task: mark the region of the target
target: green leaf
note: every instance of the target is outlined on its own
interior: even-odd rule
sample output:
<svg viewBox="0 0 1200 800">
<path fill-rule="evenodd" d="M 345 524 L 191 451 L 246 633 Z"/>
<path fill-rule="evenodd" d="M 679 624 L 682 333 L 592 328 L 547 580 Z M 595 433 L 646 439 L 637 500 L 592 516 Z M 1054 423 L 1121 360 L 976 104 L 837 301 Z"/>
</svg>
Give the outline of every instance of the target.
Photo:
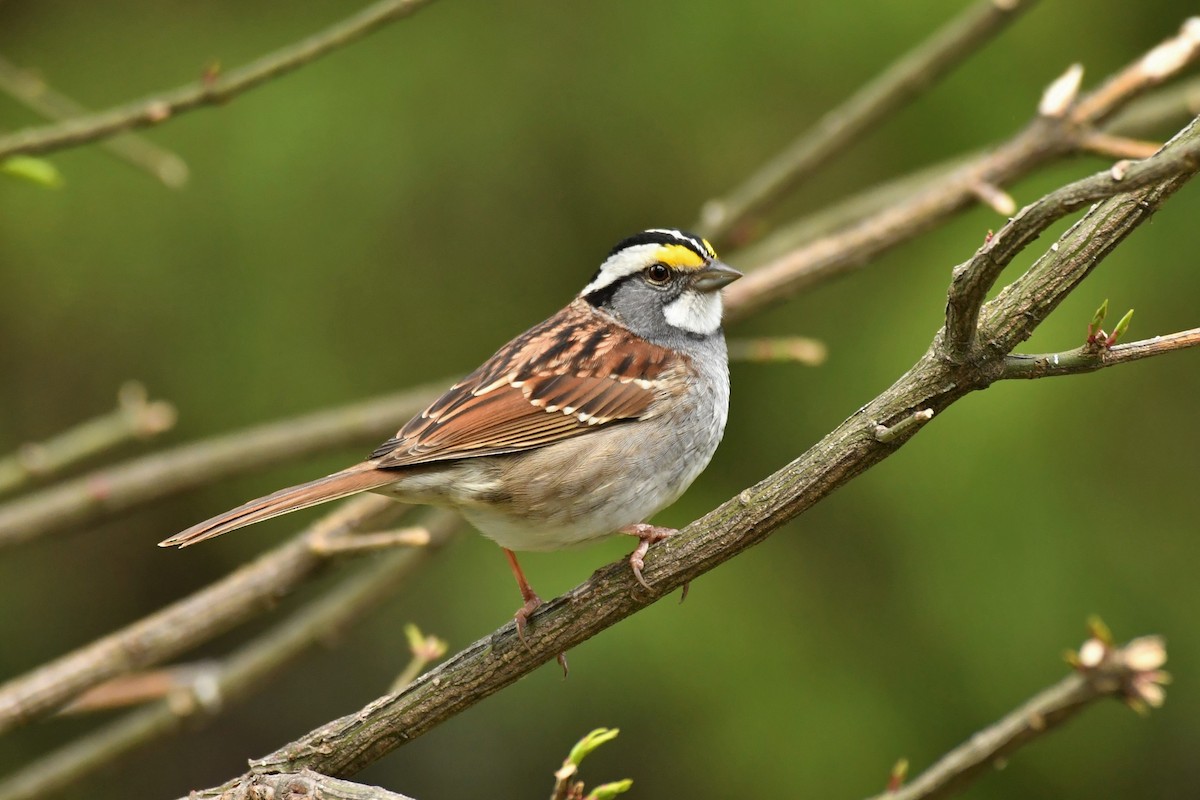
<svg viewBox="0 0 1200 800">
<path fill-rule="evenodd" d="M 567 761 L 578 766 L 584 758 L 600 746 L 617 737 L 620 729 L 597 728 L 581 739 L 571 750 L 568 757 Z"/>
<path fill-rule="evenodd" d="M 52 163 L 46 160 L 22 155 L 18 155 L 10 158 L 0 163 L 0 172 L 18 178 L 49 188 L 57 188 L 63 184 L 63 176 Z"/>
<path fill-rule="evenodd" d="M 608 783 L 595 787 L 585 800 L 610 800 L 620 794 L 622 794 L 629 790 L 633 783 L 632 779 L 625 779 L 620 781 Z"/>
<path fill-rule="evenodd" d="M 1109 338 L 1110 342 L 1114 343 L 1128 331 L 1134 312 L 1132 308 L 1120 319 Z"/>
</svg>

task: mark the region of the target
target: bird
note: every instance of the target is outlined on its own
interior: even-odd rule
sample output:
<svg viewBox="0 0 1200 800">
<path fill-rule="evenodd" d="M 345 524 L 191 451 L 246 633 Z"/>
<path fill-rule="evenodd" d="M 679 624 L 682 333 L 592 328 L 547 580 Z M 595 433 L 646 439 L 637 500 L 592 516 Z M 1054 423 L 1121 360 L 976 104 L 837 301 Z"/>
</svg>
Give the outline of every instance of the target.
<svg viewBox="0 0 1200 800">
<path fill-rule="evenodd" d="M 524 601 L 514 616 L 521 639 L 530 615 L 542 604 L 517 562 L 516 551 L 549 551 L 584 544 L 621 532 L 640 540 L 628 560 L 637 582 L 650 589 L 642 573 L 648 547 L 676 532 L 644 521 L 676 500 L 707 466 L 725 432 L 730 391 L 721 289 L 743 274 L 722 262 L 708 240 L 675 228 L 649 228 L 626 238 L 614 246 L 581 292 L 562 310 L 508 342 L 359 463 L 329 475 L 257 498 L 160 541 L 160 547 L 185 547 L 258 522 L 362 492 L 380 493 L 405 503 L 452 507 L 503 549 Z"/>
</svg>

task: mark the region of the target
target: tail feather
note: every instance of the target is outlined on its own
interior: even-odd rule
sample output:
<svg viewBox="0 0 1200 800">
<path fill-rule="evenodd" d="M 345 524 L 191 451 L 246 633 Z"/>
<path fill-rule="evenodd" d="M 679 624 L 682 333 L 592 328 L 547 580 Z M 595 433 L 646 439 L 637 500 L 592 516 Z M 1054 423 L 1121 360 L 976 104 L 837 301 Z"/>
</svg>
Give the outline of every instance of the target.
<svg viewBox="0 0 1200 800">
<path fill-rule="evenodd" d="M 189 528 L 159 543 L 159 547 L 185 547 L 255 523 L 382 486 L 396 480 L 395 475 L 366 464 L 361 464 L 342 471 L 299 485 L 283 489 L 251 501 Z"/>
</svg>

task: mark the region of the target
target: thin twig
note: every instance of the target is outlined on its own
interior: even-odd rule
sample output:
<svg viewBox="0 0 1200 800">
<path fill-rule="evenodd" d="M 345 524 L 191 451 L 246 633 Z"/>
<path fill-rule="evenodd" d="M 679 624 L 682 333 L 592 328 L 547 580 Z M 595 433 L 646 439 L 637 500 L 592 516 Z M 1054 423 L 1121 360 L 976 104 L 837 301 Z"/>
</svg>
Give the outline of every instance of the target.
<svg viewBox="0 0 1200 800">
<path fill-rule="evenodd" d="M 84 116 L 89 113 L 87 109 L 72 99 L 60 93 L 31 71 L 22 69 L 0 55 L 0 90 L 8 93 L 47 119 L 62 120 Z M 186 162 L 178 155 L 136 134 L 124 134 L 103 142 L 103 147 L 114 156 L 153 176 L 169 188 L 182 188 L 188 180 L 189 172 Z"/>
<path fill-rule="evenodd" d="M 353 773 L 511 683 L 556 656 L 654 602 L 765 538 L 840 486 L 898 450 L 911 436 L 885 444 L 876 441 L 876 427 L 911 415 L 914 408 L 940 411 L 969 393 L 989 386 L 1003 367 L 1005 352 L 977 364 L 953 365 L 946 360 L 939 333 L 919 361 L 884 392 L 855 413 L 795 461 L 725 503 L 650 550 L 644 572 L 651 583 L 649 591 L 638 584 L 624 560 L 600 570 L 576 589 L 543 605 L 530 616 L 528 633 L 522 642 L 511 623 L 470 646 L 398 694 L 380 698 L 358 712 L 333 721 L 252 764 L 250 773 L 200 795 L 211 797 L 253 781 L 254 775 L 308 768 L 342 776 Z M 1063 257 L 1054 264 L 1054 274 L 1032 267 L 1020 290 L 1005 291 L 987 307 L 985 319 L 1043 319 L 1035 313 L 1059 303 L 1131 229 L 1143 223 L 1191 175 L 1185 171 L 1123 199 L 1102 202 L 1058 242 Z M 1016 346 L 1013 329 L 986 327 L 989 341 Z M 1174 145 L 1185 146 L 1196 134 L 1190 128 Z M 1092 245 L 1077 247 L 1072 237 L 1085 237 Z M 1136 210 L 1122 215 L 1116 212 L 1121 208 Z"/>
<path fill-rule="evenodd" d="M 1063 724 L 1100 700 L 1112 697 L 1127 698 L 1134 685 L 1146 671 L 1133 667 L 1123 656 L 1125 651 L 1118 649 L 1108 655 L 1103 663 L 1092 669 L 1083 669 L 1073 672 L 1054 685 L 1044 690 L 994 724 L 972 736 L 907 785 L 875 796 L 870 800 L 933 800 L 954 794 L 996 763 Z M 1143 637 L 1130 644 L 1134 646 L 1152 637 Z"/>
<path fill-rule="evenodd" d="M 1035 4 L 1035 0 L 1013 0 L 1006 2 L 979 0 L 896 61 L 837 108 L 827 113 L 807 132 L 798 138 L 722 199 L 709 201 L 702 210 L 697 229 L 713 240 L 721 240 L 752 215 L 761 212 L 867 133 L 877 127 L 881 121 L 917 98 L 963 62 L 980 51 L 983 45 Z"/>
<path fill-rule="evenodd" d="M 131 381 L 120 388 L 117 398 L 118 405 L 115 410 L 62 433 L 47 441 L 22 445 L 15 454 L 0 459 L 0 493 L 13 490 L 34 479 L 44 479 L 78 463 L 133 439 L 150 438 L 172 428 L 177 418 L 176 408 L 164 401 L 150 402 L 143 385 Z"/>
<path fill-rule="evenodd" d="M 1200 346 L 1200 327 L 1188 330 L 1100 349 L 1090 348 L 1086 346 L 1066 352 L 1041 354 L 1011 354 L 1006 358 L 1000 379 L 1032 379 L 1085 373 L 1178 350 Z"/>
<path fill-rule="evenodd" d="M 275 605 L 279 598 L 330 561 L 312 546 L 312 540 L 332 530 L 349 531 L 369 520 L 376 521 L 405 508 L 381 496 L 367 495 L 352 500 L 307 528 L 305 532 L 272 550 L 219 581 L 128 626 L 0 686 L 0 733 L 55 711 L 86 690 L 114 676 L 161 663 Z"/>
<path fill-rule="evenodd" d="M 29 128 L 0 137 L 0 161 L 13 155 L 45 153 L 102 139 L 125 131 L 157 125 L 177 115 L 203 106 L 224 104 L 245 91 L 286 74 L 354 41 L 396 20 L 407 17 L 428 4 L 432 0 L 381 0 L 307 38 L 279 49 L 242 67 L 107 110 L 51 125 Z"/>
<path fill-rule="evenodd" d="M 824 363 L 828 355 L 828 349 L 823 342 L 808 337 L 789 336 L 730 339 L 728 343 L 728 358 L 732 361 L 759 362 L 782 362 L 797 363 L 809 366 L 818 366 Z"/>
<path fill-rule="evenodd" d="M 66 787 L 146 745 L 211 719 L 262 686 L 268 679 L 315 644 L 329 639 L 399 589 L 404 577 L 427 560 L 462 524 L 449 512 L 437 512 L 426 523 L 431 547 L 398 551 L 370 561 L 363 569 L 349 576 L 325 595 L 303 606 L 279 624 L 236 650 L 222 661 L 207 666 L 201 675 L 194 675 L 190 686 L 146 708 L 135 711 L 28 765 L 0 782 L 0 800 L 34 800 Z"/>
<path fill-rule="evenodd" d="M 431 401 L 446 384 L 440 382 L 373 399 L 221 435 L 103 469 L 0 506 L 0 547 L 25 542 L 48 533 L 74 530 L 132 507 L 210 483 L 216 479 L 252 472 L 271 465 L 350 444 L 366 442 L 387 435 Z"/>
</svg>

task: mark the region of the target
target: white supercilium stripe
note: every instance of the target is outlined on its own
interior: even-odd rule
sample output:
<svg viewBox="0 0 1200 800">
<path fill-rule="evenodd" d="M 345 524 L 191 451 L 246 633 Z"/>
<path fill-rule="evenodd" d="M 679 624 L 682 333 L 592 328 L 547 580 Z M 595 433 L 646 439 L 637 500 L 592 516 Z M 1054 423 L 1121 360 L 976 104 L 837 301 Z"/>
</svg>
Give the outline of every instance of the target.
<svg viewBox="0 0 1200 800">
<path fill-rule="evenodd" d="M 597 277 L 579 293 L 584 296 L 610 285 L 616 281 L 638 272 L 652 262 L 655 255 L 663 245 L 652 243 L 628 247 L 612 255 L 602 264 Z"/>
</svg>

